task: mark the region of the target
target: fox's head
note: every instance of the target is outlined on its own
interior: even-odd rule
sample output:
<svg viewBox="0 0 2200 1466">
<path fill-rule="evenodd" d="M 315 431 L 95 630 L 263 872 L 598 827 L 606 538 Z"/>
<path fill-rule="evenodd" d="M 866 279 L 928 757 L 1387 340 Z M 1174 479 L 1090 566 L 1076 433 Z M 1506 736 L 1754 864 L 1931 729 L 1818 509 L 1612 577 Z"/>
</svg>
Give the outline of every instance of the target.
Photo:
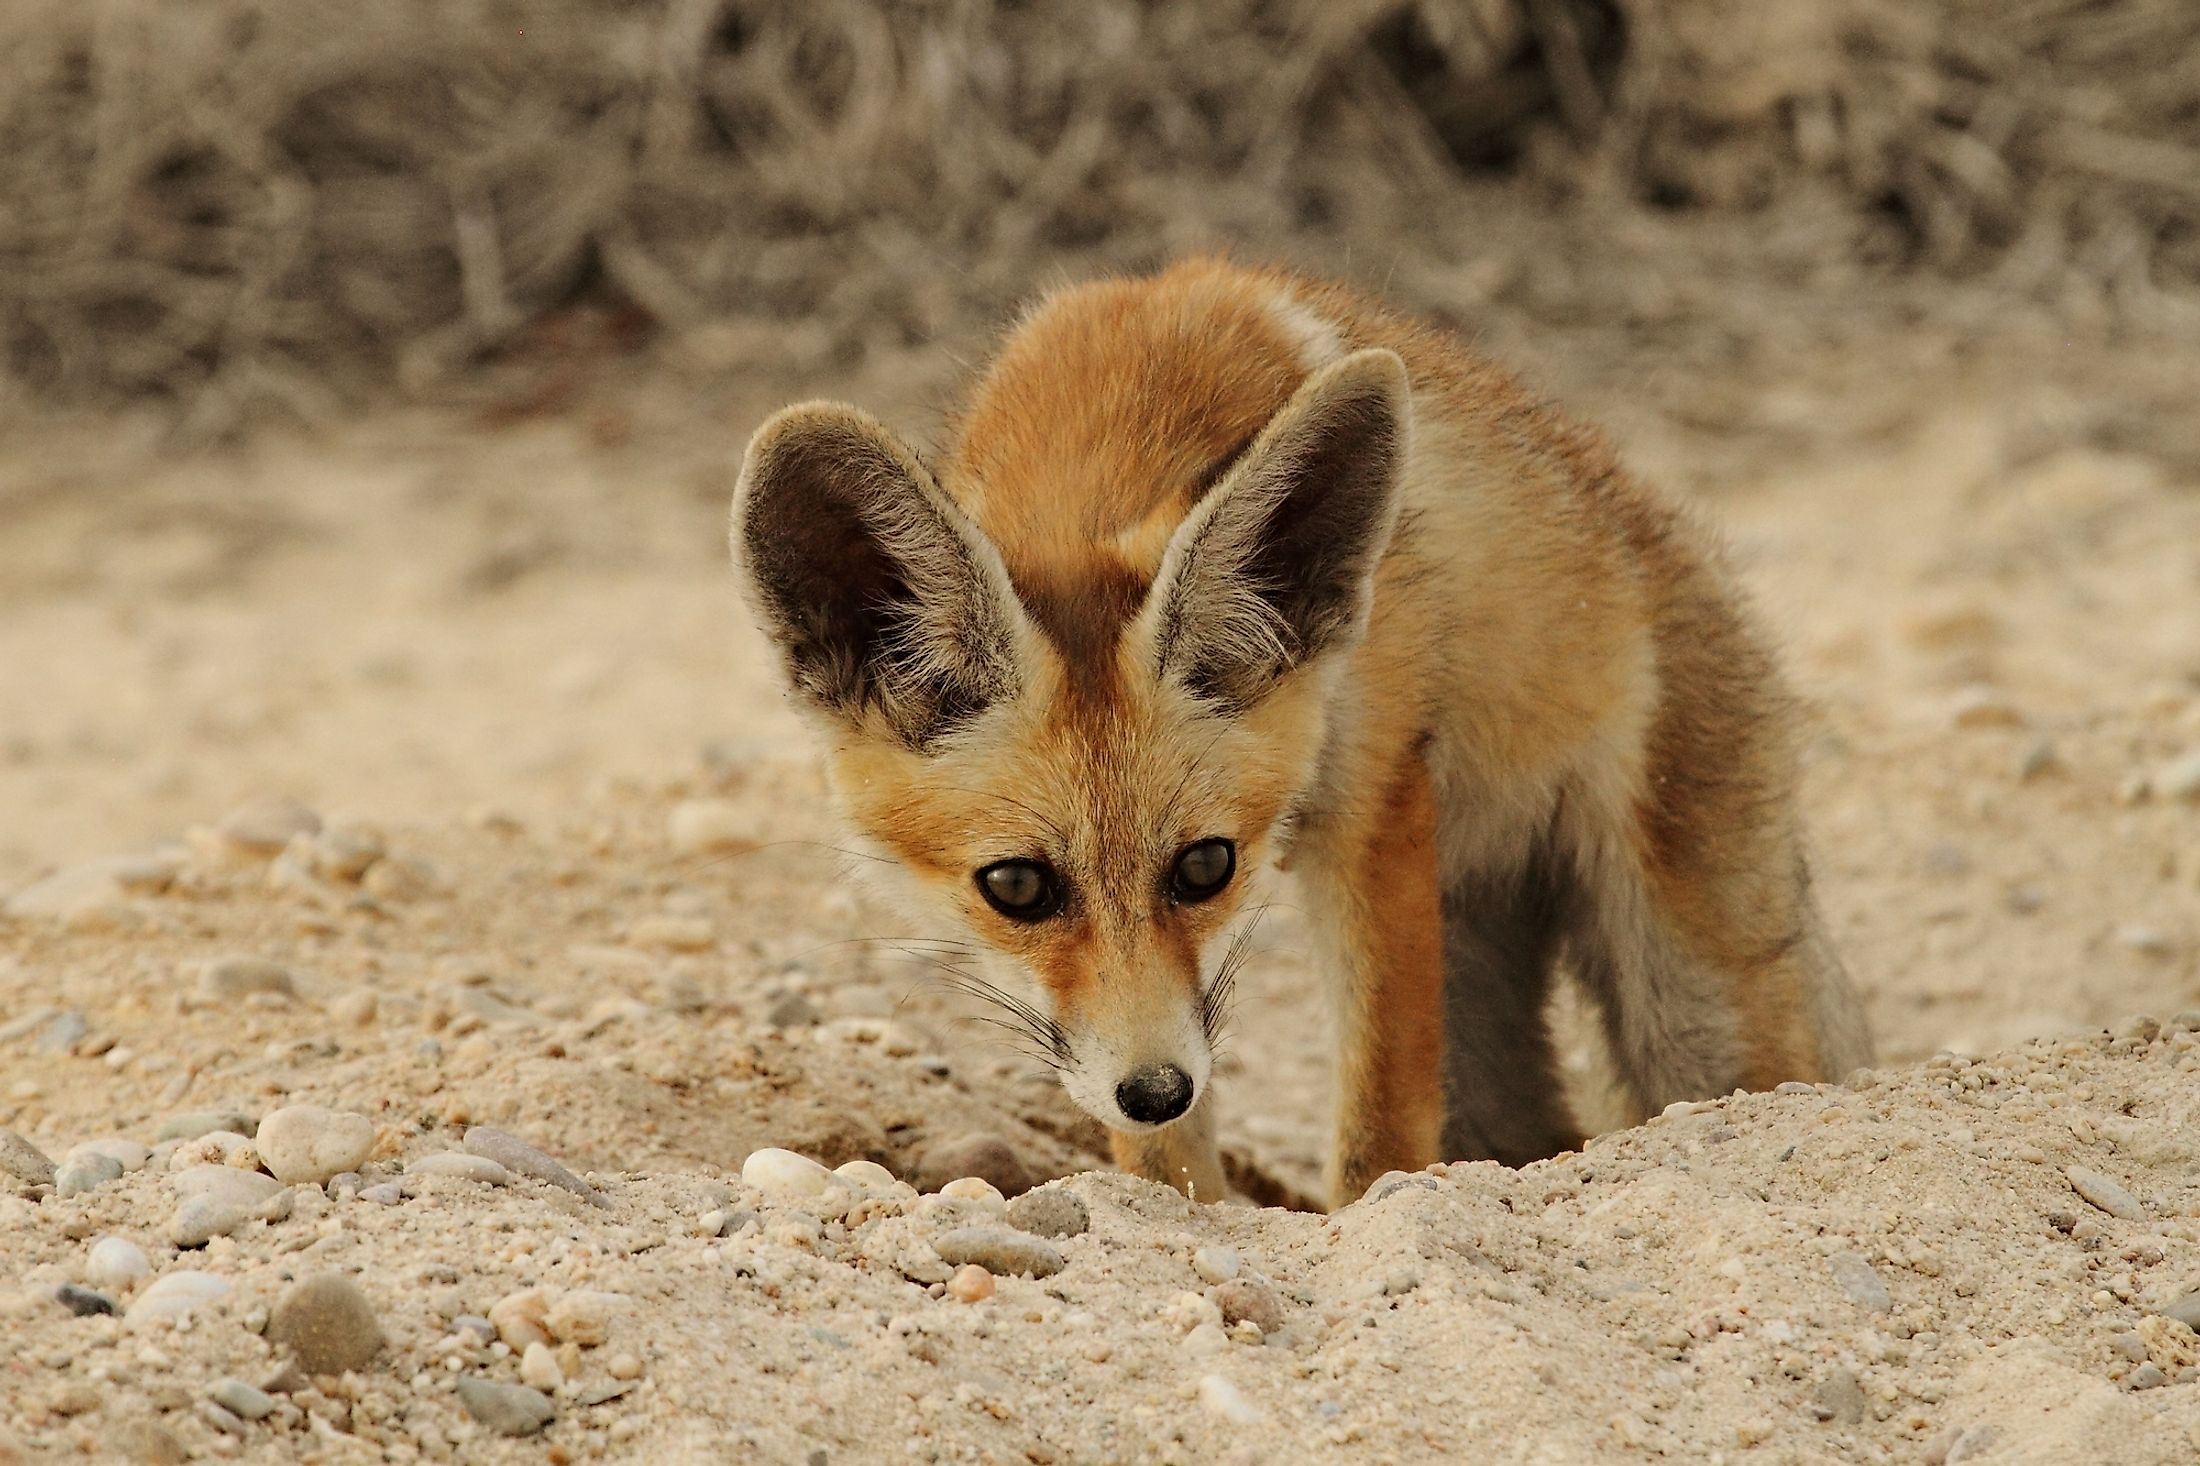
<svg viewBox="0 0 2200 1466">
<path fill-rule="evenodd" d="M 978 394 L 938 477 L 889 430 L 853 407 L 812 403 L 780 411 L 751 439 L 735 496 L 731 539 L 750 605 L 781 654 L 789 684 L 827 734 L 834 783 L 856 830 L 969 938 L 1009 958 L 1029 981 L 1023 1016 L 1081 1107 L 1117 1131 L 1151 1130 L 1184 1116 L 1207 1086 L 1230 941 L 1258 876 L 1282 851 L 1320 778 L 1340 666 L 1369 619 L 1374 569 L 1391 537 L 1411 413 L 1404 367 L 1390 351 L 1339 353 L 1313 371 L 1289 355 L 1203 374 L 1197 320 L 1050 327 L 1044 311 L 1015 336 Z"/>
</svg>

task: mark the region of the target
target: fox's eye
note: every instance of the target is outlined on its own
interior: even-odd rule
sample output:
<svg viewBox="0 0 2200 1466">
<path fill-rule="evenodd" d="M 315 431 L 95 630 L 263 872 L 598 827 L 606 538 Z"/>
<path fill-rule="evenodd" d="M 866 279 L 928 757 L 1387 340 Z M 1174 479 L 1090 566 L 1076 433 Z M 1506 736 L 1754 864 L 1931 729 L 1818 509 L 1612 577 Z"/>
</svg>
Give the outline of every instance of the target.
<svg viewBox="0 0 2200 1466">
<path fill-rule="evenodd" d="M 997 862 L 976 872 L 976 880 L 982 895 L 997 912 L 1014 920 L 1032 922 L 1052 916 L 1062 908 L 1062 890 L 1059 878 L 1051 867 L 1037 860 L 1021 858 Z"/>
<path fill-rule="evenodd" d="M 1171 892 L 1178 901 L 1196 903 L 1210 898 L 1226 887 L 1235 871 L 1235 845 L 1225 838 L 1208 838 L 1189 845 L 1178 853 L 1170 877 Z"/>
</svg>

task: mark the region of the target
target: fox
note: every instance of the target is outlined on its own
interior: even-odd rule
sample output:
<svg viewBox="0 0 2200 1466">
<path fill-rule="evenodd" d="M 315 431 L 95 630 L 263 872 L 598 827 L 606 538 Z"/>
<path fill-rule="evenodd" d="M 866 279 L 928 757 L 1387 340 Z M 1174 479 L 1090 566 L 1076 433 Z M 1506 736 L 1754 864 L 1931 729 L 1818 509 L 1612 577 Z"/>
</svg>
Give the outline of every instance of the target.
<svg viewBox="0 0 2200 1466">
<path fill-rule="evenodd" d="M 1819 914 L 1798 803 L 1800 709 L 1710 530 L 1627 475 L 1606 445 L 1458 339 L 1345 285 L 1217 256 L 1054 289 L 1021 315 L 966 395 L 931 461 L 860 408 L 821 400 L 779 410 L 749 439 L 733 492 L 730 541 L 743 593 L 793 699 L 818 729 L 834 795 L 865 852 L 974 950 L 1006 962 L 1029 995 L 996 989 L 1079 1107 L 1106 1127 L 1116 1167 L 1207 1202 L 1225 1197 L 1213 1058 L 1248 922 L 1275 880 L 1294 879 L 1332 1004 L 1335 1115 L 1324 1179 L 1330 1206 L 1346 1205 L 1387 1174 L 1476 1159 L 1518 1167 L 1586 1144 L 1564 1092 L 1548 1009 L 1561 972 L 1585 993 L 1637 1119 L 1677 1102 L 1846 1075 L 1873 1052 L 1860 1006 Z"/>
</svg>

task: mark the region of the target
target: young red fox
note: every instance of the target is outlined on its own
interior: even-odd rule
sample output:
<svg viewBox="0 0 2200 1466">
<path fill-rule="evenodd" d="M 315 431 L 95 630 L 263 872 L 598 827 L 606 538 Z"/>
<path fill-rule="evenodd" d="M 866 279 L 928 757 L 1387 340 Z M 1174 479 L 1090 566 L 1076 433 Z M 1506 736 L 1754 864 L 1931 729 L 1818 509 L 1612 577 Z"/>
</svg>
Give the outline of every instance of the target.
<svg viewBox="0 0 2200 1466">
<path fill-rule="evenodd" d="M 1555 964 L 1564 961 L 1600 1011 L 1622 1079 L 1640 1107 L 1845 1073 L 1871 1054 L 1860 1011 L 1815 913 L 1794 803 L 1796 712 L 1707 535 L 1623 474 L 1604 446 L 1457 343 L 1337 286 L 1207 259 L 1055 293 L 1022 320 L 975 391 L 936 470 L 861 411 L 821 402 L 782 410 L 750 442 L 734 501 L 732 536 L 748 599 L 830 742 L 833 778 L 856 828 L 960 927 L 1028 973 L 1034 997 L 1015 1001 L 1077 1102 L 1111 1129 L 1118 1165 L 1210 1201 L 1224 1195 L 1209 1075 L 1234 922 L 1267 867 L 1296 870 L 1336 983 L 1338 1051 L 1331 1199 L 1342 1205 L 1385 1171 L 1487 1157 L 1515 1166 L 1581 1143 L 1561 1092 L 1544 1010 Z"/>
</svg>

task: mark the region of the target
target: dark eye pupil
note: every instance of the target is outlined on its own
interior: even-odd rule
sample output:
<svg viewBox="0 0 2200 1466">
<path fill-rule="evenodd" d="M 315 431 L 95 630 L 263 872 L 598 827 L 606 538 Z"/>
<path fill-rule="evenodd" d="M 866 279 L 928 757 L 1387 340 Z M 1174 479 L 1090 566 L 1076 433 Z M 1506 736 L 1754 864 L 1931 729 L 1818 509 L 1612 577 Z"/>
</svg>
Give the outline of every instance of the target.
<svg viewBox="0 0 2200 1466">
<path fill-rule="evenodd" d="M 1020 859 L 999 862 L 978 872 L 979 889 L 991 906 L 1004 915 L 1033 921 L 1049 914 L 1058 906 L 1058 887 L 1053 872 L 1041 862 Z"/>
<path fill-rule="evenodd" d="M 1200 841 L 1182 850 L 1176 861 L 1173 884 L 1179 899 L 1200 900 L 1213 895 L 1225 886 L 1234 872 L 1234 847 L 1230 841 L 1218 838 Z"/>
</svg>

